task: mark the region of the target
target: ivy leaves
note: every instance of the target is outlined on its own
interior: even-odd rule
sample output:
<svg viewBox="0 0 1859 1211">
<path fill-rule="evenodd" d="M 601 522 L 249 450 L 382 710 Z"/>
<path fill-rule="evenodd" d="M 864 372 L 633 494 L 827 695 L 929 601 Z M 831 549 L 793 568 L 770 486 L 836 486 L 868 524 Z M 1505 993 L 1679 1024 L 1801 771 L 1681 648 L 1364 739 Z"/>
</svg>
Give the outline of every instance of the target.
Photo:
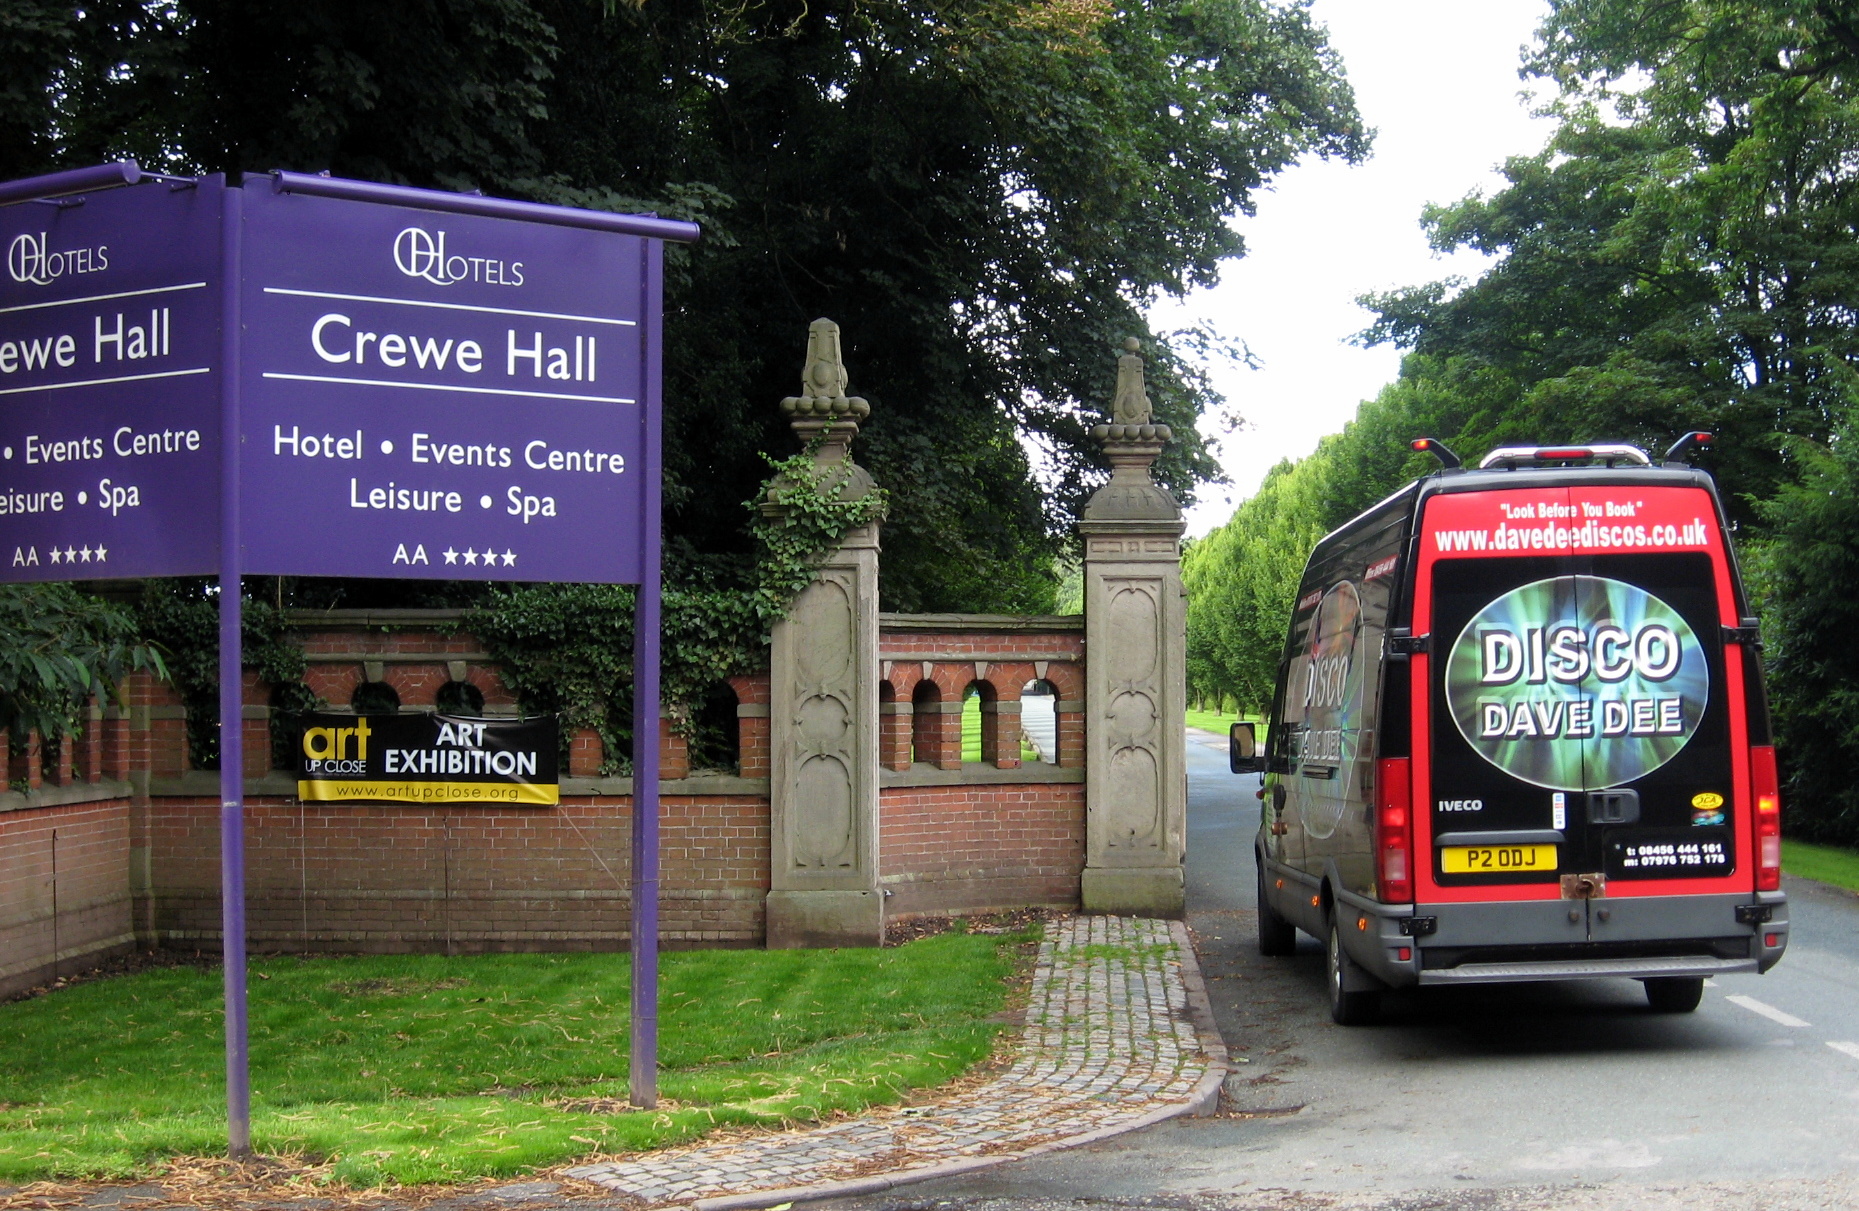
<svg viewBox="0 0 1859 1211">
<path fill-rule="evenodd" d="M 724 561 L 695 561 L 674 547 L 662 599 L 661 688 L 665 715 L 681 733 L 689 730 L 695 707 L 719 680 L 759 670 L 765 665 L 768 631 L 811 580 L 817 559 L 855 529 L 883 518 L 889 498 L 881 489 L 864 490 L 851 464 L 816 465 L 812 447 L 785 460 L 766 459 L 775 473 L 759 495 L 744 503 L 758 554 L 752 567 L 739 567 Z M 577 728 L 599 732 L 608 755 L 602 772 L 620 772 L 633 745 L 632 694 L 635 590 L 632 586 L 544 584 L 497 588 L 467 624 L 500 663 L 505 680 L 529 711 L 559 715 L 566 739 Z"/>
<path fill-rule="evenodd" d="M 91 695 L 108 699 L 126 673 L 147 669 L 162 673 L 162 658 L 153 646 L 137 641 L 134 621 L 125 611 L 66 584 L 0 586 L 0 722 L 9 728 L 17 745 L 31 729 L 50 739 L 77 728 L 79 709 Z"/>
<path fill-rule="evenodd" d="M 136 633 L 168 654 L 165 673 L 186 705 L 190 768 L 215 770 L 219 765 L 219 730 L 218 587 L 216 581 L 200 578 L 147 580 L 135 610 Z M 243 663 L 273 688 L 273 708 L 288 711 L 306 711 L 316 706 L 315 697 L 301 681 L 308 666 L 301 647 L 287 633 L 282 609 L 247 595 L 241 603 Z M 291 729 L 273 727 L 274 743 Z M 274 764 L 289 755 L 273 751 Z"/>
</svg>

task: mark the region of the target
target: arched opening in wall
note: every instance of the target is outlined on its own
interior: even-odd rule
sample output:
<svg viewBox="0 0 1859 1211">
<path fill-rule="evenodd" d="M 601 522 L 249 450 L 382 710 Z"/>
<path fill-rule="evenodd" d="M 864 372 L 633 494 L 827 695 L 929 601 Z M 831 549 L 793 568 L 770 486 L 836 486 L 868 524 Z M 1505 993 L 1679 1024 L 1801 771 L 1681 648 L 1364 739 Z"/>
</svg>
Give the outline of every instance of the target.
<svg viewBox="0 0 1859 1211">
<path fill-rule="evenodd" d="M 1022 689 L 1020 721 L 1021 740 L 1024 760 L 1056 764 L 1058 752 L 1056 706 L 1058 691 L 1051 681 L 1036 679 L 1027 683 Z"/>
<path fill-rule="evenodd" d="M 56 785 L 61 781 L 60 776 L 61 763 L 63 760 L 66 736 L 60 734 L 41 735 L 39 752 L 40 776 L 45 782 Z"/>
<path fill-rule="evenodd" d="M 400 699 L 396 690 L 386 682 L 363 682 L 357 685 L 351 696 L 350 706 L 358 714 L 388 714 L 399 713 Z"/>
<path fill-rule="evenodd" d="M 463 681 L 449 681 L 440 687 L 435 698 L 435 709 L 442 714 L 478 717 L 483 715 L 485 701 L 484 694 L 479 687 Z"/>
<path fill-rule="evenodd" d="M 942 688 L 933 681 L 926 679 L 917 684 L 912 694 L 911 758 L 914 763 L 933 763 L 938 761 L 942 747 Z"/>
<path fill-rule="evenodd" d="M 740 742 L 736 691 L 726 682 L 719 681 L 713 684 L 694 708 L 688 740 L 690 769 L 737 774 L 740 767 Z"/>
<path fill-rule="evenodd" d="M 991 683 L 977 680 L 969 683 L 963 690 L 962 735 L 962 760 L 964 764 L 997 762 L 999 758 L 1000 729 L 999 724 L 1001 717 L 994 709 L 997 704 L 997 691 Z"/>
</svg>

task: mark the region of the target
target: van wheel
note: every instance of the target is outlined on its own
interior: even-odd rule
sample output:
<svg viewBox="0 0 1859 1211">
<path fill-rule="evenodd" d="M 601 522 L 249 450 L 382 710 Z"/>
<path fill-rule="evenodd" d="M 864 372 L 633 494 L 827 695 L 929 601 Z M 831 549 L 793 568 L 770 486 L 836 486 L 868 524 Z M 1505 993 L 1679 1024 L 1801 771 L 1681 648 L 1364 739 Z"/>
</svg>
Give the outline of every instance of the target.
<svg viewBox="0 0 1859 1211">
<path fill-rule="evenodd" d="M 1648 1003 L 1653 1011 L 1659 1013 L 1688 1013 L 1694 1011 L 1700 1003 L 1703 989 L 1703 979 L 1699 977 L 1658 977 L 1643 980 Z"/>
<path fill-rule="evenodd" d="M 1264 874 L 1260 872 L 1257 883 L 1257 925 L 1259 950 L 1262 955 L 1270 957 L 1286 957 L 1296 954 L 1296 928 L 1273 908 L 1268 899 Z"/>
<path fill-rule="evenodd" d="M 1339 927 L 1333 916 L 1330 921 L 1326 939 L 1326 974 L 1331 1016 L 1336 1023 L 1347 1026 L 1369 1025 L 1379 1016 L 1380 996 L 1378 991 L 1344 991 L 1345 972 L 1352 966 L 1352 962 L 1342 948 Z"/>
</svg>

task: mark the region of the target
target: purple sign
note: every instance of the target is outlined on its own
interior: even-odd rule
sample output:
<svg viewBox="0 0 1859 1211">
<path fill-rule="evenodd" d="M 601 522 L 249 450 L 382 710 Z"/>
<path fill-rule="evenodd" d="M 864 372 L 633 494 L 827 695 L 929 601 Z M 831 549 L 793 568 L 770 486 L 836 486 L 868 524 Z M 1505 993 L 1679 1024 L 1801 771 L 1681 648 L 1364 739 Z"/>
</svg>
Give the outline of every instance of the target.
<svg viewBox="0 0 1859 1211">
<path fill-rule="evenodd" d="M 220 232 L 223 181 L 213 177 L 186 184 L 157 180 L 67 198 L 23 201 L 0 210 L 0 246 L 6 253 L 0 280 L 0 581 L 21 582 L 205 574 L 218 569 L 219 495 Z"/>
<path fill-rule="evenodd" d="M 660 611 L 659 360 L 662 240 L 696 240 L 695 224 L 284 173 L 228 193 L 221 178 L 147 180 L 131 161 L 0 183 L 0 234 L 7 260 L 0 286 L 0 562 L 13 582 L 220 573 L 220 717 L 237 718 L 242 704 L 241 574 L 637 583 L 634 718 L 643 735 L 657 734 Z M 222 734 L 220 826 L 229 1152 L 250 1155 L 246 1006 L 242 738 L 234 727 Z M 631 1099 L 656 1106 L 657 748 L 648 745 L 635 757 Z"/>
<path fill-rule="evenodd" d="M 244 191 L 241 400 L 243 563 L 247 573 L 524 581 L 638 582 L 642 576 L 645 403 L 646 239 L 616 233 L 277 191 L 255 178 Z"/>
</svg>

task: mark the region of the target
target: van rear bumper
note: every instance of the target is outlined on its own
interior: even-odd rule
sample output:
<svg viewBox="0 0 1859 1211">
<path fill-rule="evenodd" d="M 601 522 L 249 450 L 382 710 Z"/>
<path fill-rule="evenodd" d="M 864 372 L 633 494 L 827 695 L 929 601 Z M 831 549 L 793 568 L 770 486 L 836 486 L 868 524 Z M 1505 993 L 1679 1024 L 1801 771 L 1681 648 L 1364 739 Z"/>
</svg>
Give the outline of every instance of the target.
<svg viewBox="0 0 1859 1211">
<path fill-rule="evenodd" d="M 1522 982 L 1611 977 L 1638 978 L 1669 977 L 1705 977 L 1723 974 L 1757 972 L 1759 967 L 1758 959 L 1719 959 L 1700 956 L 1675 956 L 1666 958 L 1581 959 L 1522 962 L 1470 962 L 1451 968 L 1420 971 L 1418 981 L 1422 985 Z"/>
<path fill-rule="evenodd" d="M 1359 928 L 1342 931 L 1345 946 L 1364 972 L 1389 987 L 1614 977 L 1636 978 L 1687 977 L 1765 971 L 1783 956 L 1788 936 L 1787 902 L 1784 893 L 1741 893 L 1458 903 L 1406 906 L 1374 905 L 1353 895 L 1338 895 L 1339 907 L 1361 917 Z"/>
</svg>

